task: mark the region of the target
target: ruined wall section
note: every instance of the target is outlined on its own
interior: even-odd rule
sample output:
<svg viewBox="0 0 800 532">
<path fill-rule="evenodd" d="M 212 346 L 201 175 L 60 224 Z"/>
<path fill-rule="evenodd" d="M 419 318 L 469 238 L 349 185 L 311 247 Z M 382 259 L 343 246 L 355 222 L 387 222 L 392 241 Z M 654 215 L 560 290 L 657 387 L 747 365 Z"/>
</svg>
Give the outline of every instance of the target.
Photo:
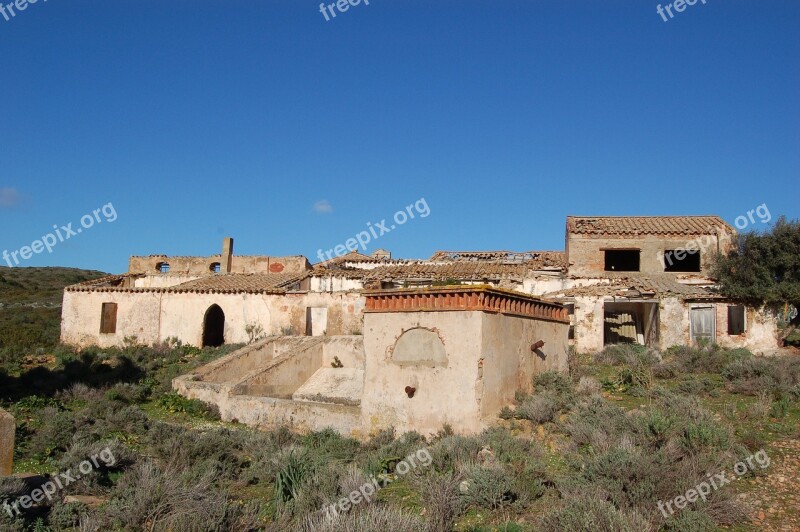
<svg viewBox="0 0 800 532">
<path fill-rule="evenodd" d="M 148 256 L 130 256 L 128 273 L 137 273 L 156 274 L 160 273 L 159 265 L 163 263 L 169 264 L 169 274 L 180 274 L 196 276 L 209 275 L 214 273 L 213 266 L 218 263 L 223 273 L 225 269 L 223 255 L 215 255 L 203 257 L 170 256 L 164 255 L 152 255 Z M 300 275 L 311 268 L 307 259 L 303 256 L 276 257 L 266 256 L 239 256 L 233 255 L 231 259 L 231 273 L 287 273 Z"/>
<path fill-rule="evenodd" d="M 608 237 L 572 234 L 568 236 L 567 258 L 569 275 L 581 277 L 600 277 L 607 276 L 609 272 L 605 271 L 605 249 L 640 249 L 640 274 L 664 274 L 664 250 L 690 250 L 693 242 L 698 242 L 701 252 L 701 271 L 698 275 L 709 275 L 711 263 L 714 255 L 718 252 L 726 253 L 734 245 L 730 235 L 724 234 L 719 235 L 695 235 L 664 237 L 656 235 L 644 235 L 640 237 Z"/>
</svg>

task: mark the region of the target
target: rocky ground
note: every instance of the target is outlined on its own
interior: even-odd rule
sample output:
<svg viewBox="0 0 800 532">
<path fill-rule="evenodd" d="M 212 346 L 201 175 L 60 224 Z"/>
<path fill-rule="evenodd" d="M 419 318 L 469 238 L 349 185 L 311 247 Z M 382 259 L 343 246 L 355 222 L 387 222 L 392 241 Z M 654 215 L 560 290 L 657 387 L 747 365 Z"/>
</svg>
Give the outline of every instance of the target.
<svg viewBox="0 0 800 532">
<path fill-rule="evenodd" d="M 800 464 L 800 439 L 789 439 L 776 442 L 769 446 L 768 452 L 771 462 L 767 475 L 745 479 L 746 487 L 742 497 L 753 509 L 750 516 L 753 524 L 763 530 L 772 531 L 800 531 Z"/>
</svg>

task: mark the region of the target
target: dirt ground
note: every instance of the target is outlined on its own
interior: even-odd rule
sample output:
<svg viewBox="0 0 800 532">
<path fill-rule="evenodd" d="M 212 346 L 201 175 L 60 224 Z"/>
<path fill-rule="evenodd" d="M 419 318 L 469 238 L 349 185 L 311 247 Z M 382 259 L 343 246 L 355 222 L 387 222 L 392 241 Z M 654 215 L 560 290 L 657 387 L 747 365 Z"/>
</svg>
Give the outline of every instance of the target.
<svg viewBox="0 0 800 532">
<path fill-rule="evenodd" d="M 773 531 L 800 531 L 800 452 L 800 439 L 786 439 L 771 444 L 767 450 L 771 463 L 766 476 L 745 479 L 746 491 L 742 497 L 753 509 L 750 515 L 753 524 L 762 530 Z"/>
</svg>

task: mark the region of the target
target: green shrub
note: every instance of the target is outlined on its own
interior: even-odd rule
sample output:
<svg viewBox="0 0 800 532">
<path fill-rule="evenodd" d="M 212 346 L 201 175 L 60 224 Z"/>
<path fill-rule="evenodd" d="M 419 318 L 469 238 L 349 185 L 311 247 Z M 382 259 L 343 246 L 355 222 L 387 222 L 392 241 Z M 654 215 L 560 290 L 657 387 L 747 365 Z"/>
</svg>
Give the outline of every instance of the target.
<svg viewBox="0 0 800 532">
<path fill-rule="evenodd" d="M 629 513 L 621 511 L 608 502 L 596 497 L 583 497 L 570 500 L 562 507 L 545 516 L 539 523 L 537 529 L 546 532 L 585 531 L 641 532 L 654 529 L 645 518 L 634 512 Z"/>
<path fill-rule="evenodd" d="M 297 453 L 291 449 L 285 456 L 280 468 L 276 474 L 275 483 L 275 492 L 274 496 L 277 507 L 281 507 L 290 501 L 298 498 L 299 489 L 311 470 L 311 464 L 305 455 Z"/>
<path fill-rule="evenodd" d="M 193 416 L 204 417 L 211 419 L 219 419 L 219 413 L 215 405 L 211 405 L 202 401 L 193 399 L 188 399 L 177 393 L 173 392 L 164 394 L 157 399 L 156 404 L 168 412 L 175 413 L 185 413 Z"/>
<path fill-rule="evenodd" d="M 505 469 L 497 465 L 485 467 L 477 466 L 466 469 L 464 474 L 465 478 L 464 485 L 466 489 L 462 491 L 463 499 L 467 505 L 480 508 L 495 509 L 513 502 L 519 497 L 514 491 L 514 482 Z"/>
<path fill-rule="evenodd" d="M 772 403 L 770 411 L 770 416 L 774 418 L 778 418 L 780 419 L 786 417 L 791 406 L 791 402 L 788 398 L 784 397 Z"/>
<path fill-rule="evenodd" d="M 531 421 L 536 424 L 541 424 L 553 421 L 560 410 L 558 397 L 553 392 L 543 392 L 530 397 L 517 407 L 514 413 L 514 417 L 518 419 L 526 419 Z"/>
</svg>

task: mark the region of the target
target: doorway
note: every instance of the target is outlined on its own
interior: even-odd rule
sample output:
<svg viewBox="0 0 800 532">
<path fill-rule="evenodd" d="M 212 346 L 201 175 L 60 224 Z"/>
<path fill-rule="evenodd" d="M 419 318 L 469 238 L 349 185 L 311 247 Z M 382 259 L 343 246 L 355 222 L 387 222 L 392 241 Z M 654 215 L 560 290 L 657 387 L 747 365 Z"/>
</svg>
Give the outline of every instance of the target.
<svg viewBox="0 0 800 532">
<path fill-rule="evenodd" d="M 203 328 L 203 338 L 202 347 L 217 347 L 224 344 L 224 334 L 225 316 L 223 311 L 218 305 L 214 304 L 205 313 Z"/>
<path fill-rule="evenodd" d="M 716 334 L 715 325 L 715 308 L 712 306 L 701 306 L 690 308 L 690 334 L 692 343 L 703 342 L 714 343 Z"/>
</svg>

